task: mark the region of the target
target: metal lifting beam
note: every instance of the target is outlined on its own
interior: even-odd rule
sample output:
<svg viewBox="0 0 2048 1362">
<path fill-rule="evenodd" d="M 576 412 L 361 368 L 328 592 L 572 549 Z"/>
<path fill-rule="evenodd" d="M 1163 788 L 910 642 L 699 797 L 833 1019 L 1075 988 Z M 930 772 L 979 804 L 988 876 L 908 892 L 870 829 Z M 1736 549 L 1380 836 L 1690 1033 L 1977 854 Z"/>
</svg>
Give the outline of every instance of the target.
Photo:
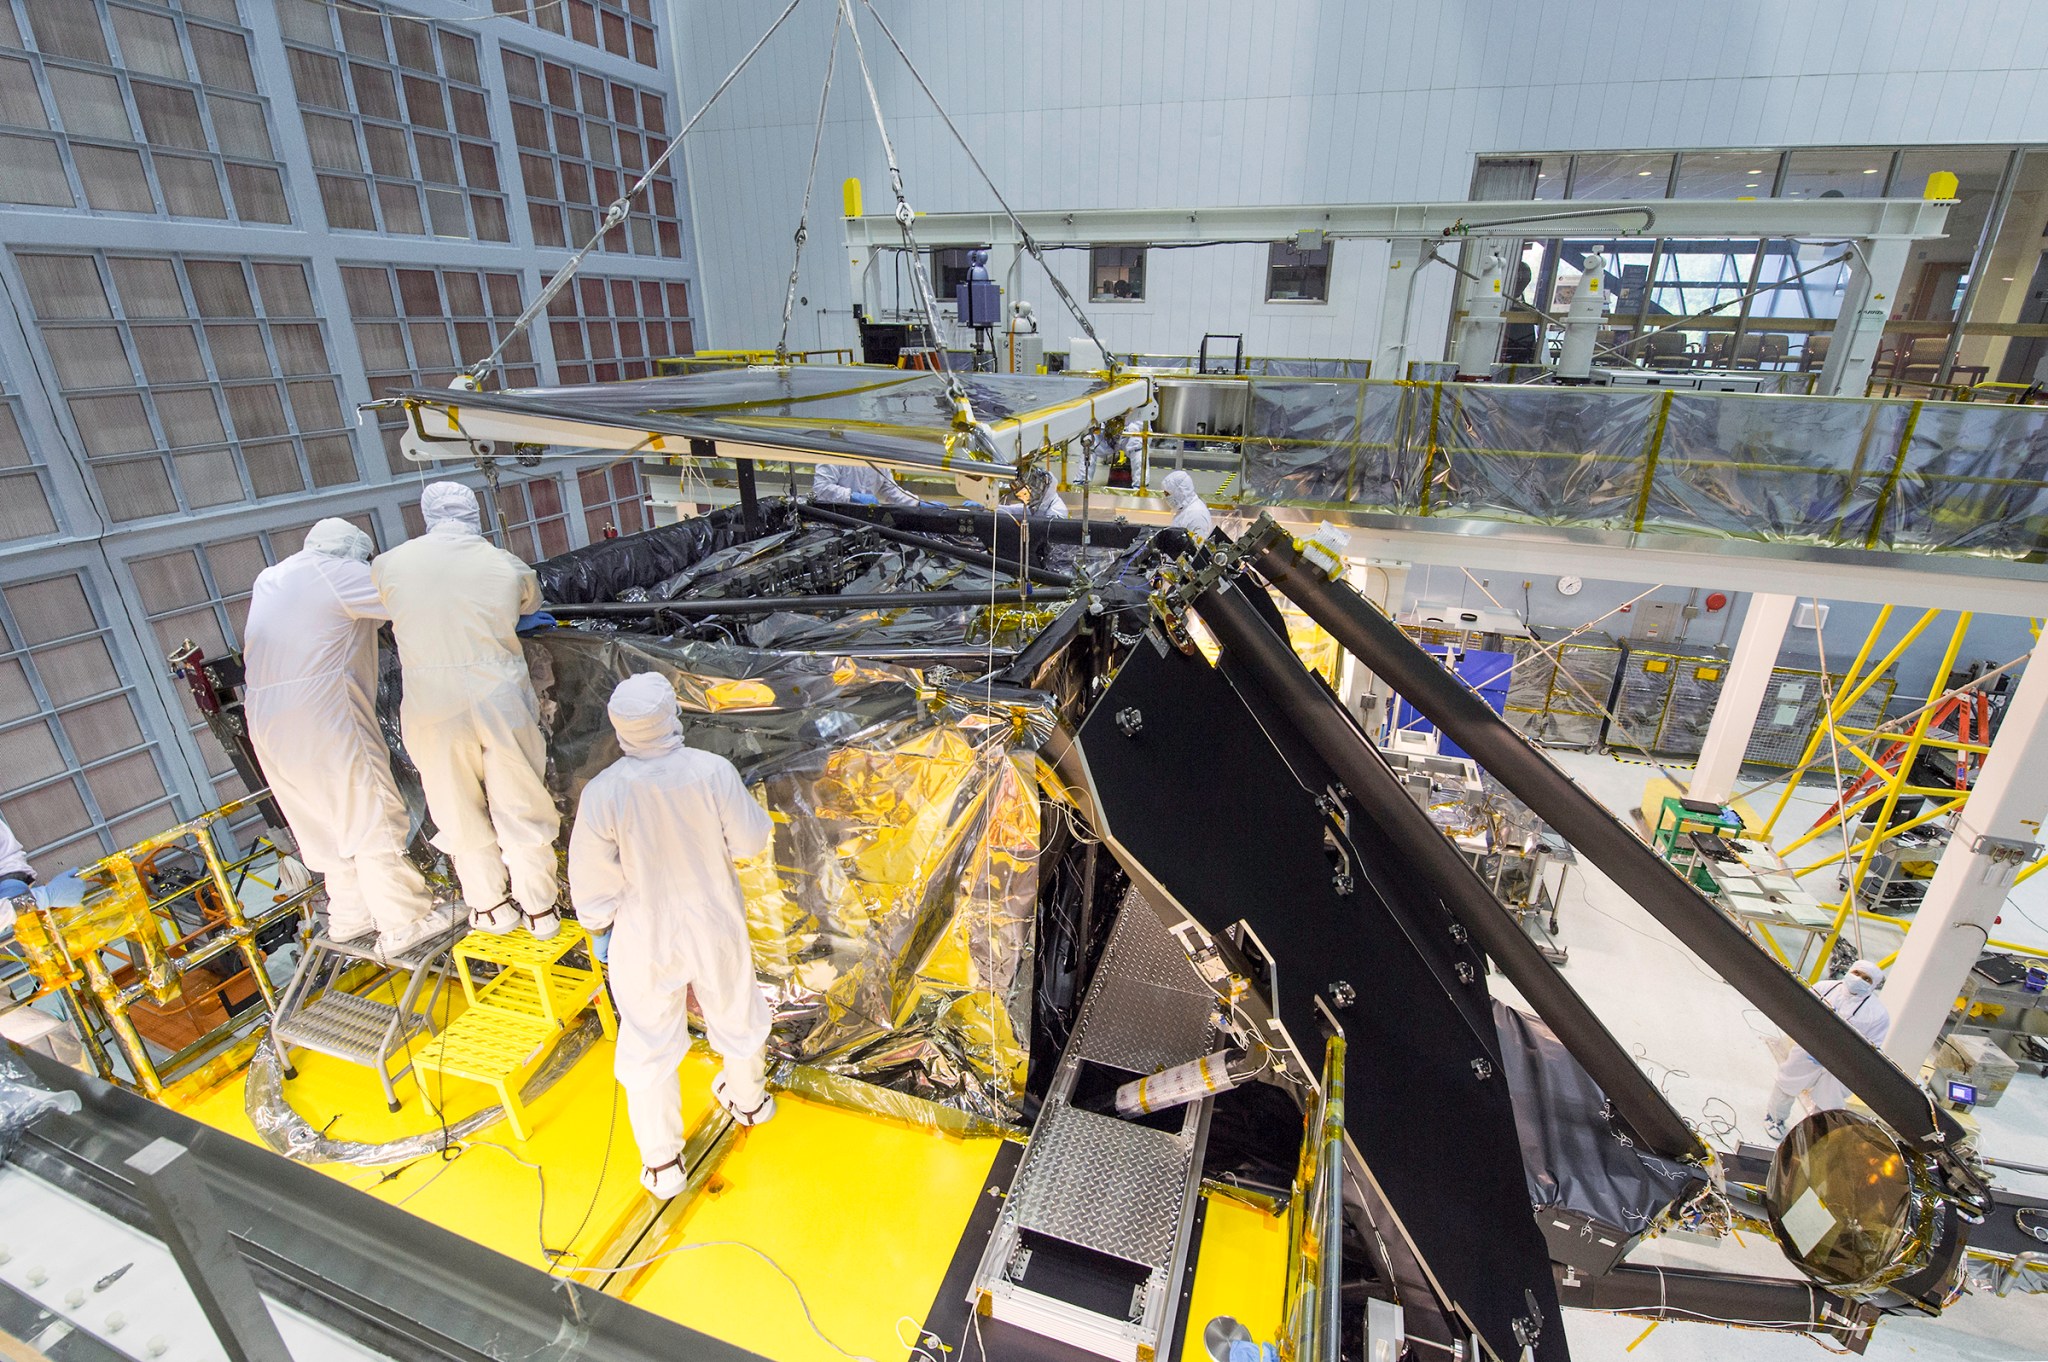
<svg viewBox="0 0 2048 1362">
<path fill-rule="evenodd" d="M 1033 592 L 1022 588 L 1000 588 L 986 591 L 950 590 L 857 594 L 760 597 L 703 598 L 637 602 L 598 602 L 547 606 L 546 611 L 560 619 L 622 617 L 744 615 L 788 611 L 814 613 L 854 610 L 957 608 L 1030 602 L 1061 602 L 1070 598 L 1057 590 Z"/>
<path fill-rule="evenodd" d="M 1229 653 L 1238 659 L 1278 701 L 1330 768 L 1341 777 L 1351 798 L 1417 866 L 1437 896 L 1586 1068 L 1642 1144 L 1669 1159 L 1704 1164 L 1709 1152 L 1675 1109 L 1494 897 L 1472 867 L 1423 812 L 1337 700 L 1296 658 L 1288 644 L 1260 619 L 1242 591 L 1227 581 L 1192 598 L 1191 605 Z"/>
<path fill-rule="evenodd" d="M 1550 825 L 1712 969 L 1716 970 L 1918 1151 L 1934 1153 L 1962 1141 L 1964 1130 L 1880 1051 L 1872 1047 L 1596 801 L 1358 594 L 1327 576 L 1270 517 L 1263 516 L 1234 551 L 1336 639 L 1356 660 L 1381 678 Z"/>
</svg>

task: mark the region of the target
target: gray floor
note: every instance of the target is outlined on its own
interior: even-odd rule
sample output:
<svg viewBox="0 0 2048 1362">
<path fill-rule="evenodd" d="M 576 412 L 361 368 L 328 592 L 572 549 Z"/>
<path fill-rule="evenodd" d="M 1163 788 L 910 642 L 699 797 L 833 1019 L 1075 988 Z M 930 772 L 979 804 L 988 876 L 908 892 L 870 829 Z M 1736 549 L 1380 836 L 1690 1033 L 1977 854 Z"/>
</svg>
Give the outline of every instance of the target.
<svg viewBox="0 0 2048 1362">
<path fill-rule="evenodd" d="M 1776 1064 L 1765 1044 L 1776 1029 L 1597 871 L 1575 867 L 1561 911 L 1561 935 L 1571 954 L 1565 975 L 1662 1086 L 1678 1109 L 1716 1143 L 1729 1147 L 1739 1137 L 1763 1143 L 1762 1114 Z M 2002 1298 L 1967 1296 L 1940 1319 L 1892 1318 L 1881 1324 L 1866 1355 L 1873 1359 L 2048 1359 L 2048 1295 Z M 1575 1359 L 1743 1359 L 1812 1358 L 1816 1345 L 1807 1339 L 1701 1324 L 1664 1324 L 1629 1351 L 1646 1326 L 1642 1320 L 1568 1309 L 1565 1324 Z M 2022 1075 L 1996 1107 L 1979 1112 L 1982 1151 L 1989 1156 L 2048 1165 L 2048 1081 Z M 1795 1275 L 1774 1244 L 1660 1242 L 1640 1249 L 1631 1261 L 1688 1265 L 1777 1276 Z M 1558 762 L 1583 788 L 1624 816 L 1638 804 L 1654 768 L 1568 752 Z M 1998 931 L 2002 938 L 2048 947 L 2048 874 L 2022 885 Z M 2012 1175 L 2004 1185 L 2048 1195 L 2048 1180 Z M 1799 804 L 1817 813 L 1832 795 L 1815 787 L 1800 792 Z M 1784 826 L 1804 826 L 1812 817 L 1796 820 L 1788 809 Z M 1874 954 L 1888 953 L 1892 945 L 1868 942 Z M 1766 811 L 1777 791 L 1756 798 Z M 1495 989 L 1512 999 L 1512 990 L 1497 980 Z"/>
</svg>

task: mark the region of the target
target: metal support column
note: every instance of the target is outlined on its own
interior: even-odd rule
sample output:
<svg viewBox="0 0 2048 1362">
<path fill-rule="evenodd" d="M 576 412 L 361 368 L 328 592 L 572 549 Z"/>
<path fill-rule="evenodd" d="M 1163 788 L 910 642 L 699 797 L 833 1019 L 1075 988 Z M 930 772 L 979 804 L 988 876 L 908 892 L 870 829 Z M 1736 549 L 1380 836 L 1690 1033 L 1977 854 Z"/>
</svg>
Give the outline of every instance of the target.
<svg viewBox="0 0 2048 1362">
<path fill-rule="evenodd" d="M 2048 808 L 2048 787 L 2039 774 L 2048 763 L 2048 666 L 2030 666 L 2023 674 L 1990 751 L 1891 972 L 1884 995 L 1894 1021 L 1885 1049 L 1906 1070 L 1914 1072 L 1934 1045 L 2020 869 L 2040 855 L 2041 821 Z"/>
<path fill-rule="evenodd" d="M 1758 593 L 1751 596 L 1725 683 L 1720 692 L 1688 792 L 1693 799 L 1722 803 L 1732 794 L 1755 727 L 1797 598 L 1789 595 Z"/>
<path fill-rule="evenodd" d="M 1420 237 L 1396 237 L 1388 241 L 1389 256 L 1387 271 L 1384 277 L 1377 347 L 1372 357 L 1371 376 L 1378 379 L 1400 379 L 1405 377 L 1408 354 L 1408 338 L 1417 274 L 1423 268 L 1426 245 Z"/>
<path fill-rule="evenodd" d="M 188 1148 L 169 1138 L 157 1138 L 125 1162 L 135 1177 L 136 1193 L 151 1211 L 157 1230 L 176 1261 L 230 1362 L 291 1362 L 291 1355 L 242 1257 L 231 1242 L 225 1220 Z"/>
<path fill-rule="evenodd" d="M 1815 392 L 1823 396 L 1862 396 L 1870 378 L 1884 330 L 1914 243 L 1901 238 L 1866 239 L 1859 257 L 1850 265 L 1838 318 Z"/>
</svg>

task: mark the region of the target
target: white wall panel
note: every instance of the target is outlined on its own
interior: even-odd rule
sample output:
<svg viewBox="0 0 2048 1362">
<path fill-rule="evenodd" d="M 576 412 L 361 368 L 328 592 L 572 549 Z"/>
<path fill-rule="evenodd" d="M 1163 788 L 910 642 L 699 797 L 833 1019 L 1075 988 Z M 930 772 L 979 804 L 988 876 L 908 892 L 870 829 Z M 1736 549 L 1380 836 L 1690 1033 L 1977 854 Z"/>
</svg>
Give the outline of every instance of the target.
<svg viewBox="0 0 2048 1362">
<path fill-rule="evenodd" d="M 1031 6 L 876 0 L 1015 207 L 1023 209 L 1406 201 L 1463 197 L 1477 154 L 1522 150 L 2048 141 L 2048 102 L 2034 99 L 2048 54 L 2048 6 L 2028 0 L 1737 0 L 1719 5 L 1622 7 L 1585 0 L 1481 0 L 1401 7 L 1342 0 L 1128 0 L 1043 0 Z M 703 280 L 704 344 L 772 343 L 833 10 L 831 0 L 808 0 L 700 128 L 687 151 Z M 850 296 L 835 222 L 840 181 L 858 174 L 871 212 L 889 209 L 884 163 L 849 49 L 841 51 L 801 292 L 811 299 L 792 336 L 815 344 L 820 306 L 831 343 L 850 343 Z M 1268 336 L 1292 354 L 1311 336 L 1363 355 L 1376 318 L 1278 317 L 1265 310 L 1258 268 L 1207 262 L 1191 272 L 1196 296 L 1104 327 L 1130 329 L 1149 349 L 1188 350 L 1206 324 Z M 945 212 L 990 209 L 994 203 L 864 11 L 862 32 L 915 207 Z M 677 0 L 685 105 L 694 108 L 757 35 L 774 8 Z M 1049 320 L 1050 290 L 1028 282 L 1024 292 Z M 1180 268 L 1154 257 L 1154 292 Z"/>
</svg>

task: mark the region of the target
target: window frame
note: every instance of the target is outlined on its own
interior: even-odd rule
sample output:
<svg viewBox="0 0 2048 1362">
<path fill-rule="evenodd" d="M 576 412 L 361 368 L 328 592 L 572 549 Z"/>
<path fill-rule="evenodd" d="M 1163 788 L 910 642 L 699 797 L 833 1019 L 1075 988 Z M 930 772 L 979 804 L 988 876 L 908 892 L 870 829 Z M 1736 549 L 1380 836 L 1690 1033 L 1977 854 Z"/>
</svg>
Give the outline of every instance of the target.
<svg viewBox="0 0 2048 1362">
<path fill-rule="evenodd" d="M 156 462 L 174 503 L 167 511 L 113 518 L 122 528 L 229 507 L 248 507 L 364 483 L 364 467 L 349 418 L 346 390 L 308 259 L 262 255 L 224 257 L 193 252 L 31 247 L 12 250 L 17 270 L 28 260 L 61 259 L 87 263 L 101 291 L 104 315 L 43 316 L 30 286 L 27 310 L 39 345 L 57 370 L 50 338 L 67 333 L 113 329 L 129 371 L 127 382 L 73 386 L 57 379 L 52 399 L 76 433 L 88 476 L 113 510 L 121 492 L 119 474 L 105 471 Z M 151 441 L 150 448 L 91 453 L 92 422 L 81 415 L 77 404 L 128 398 L 140 405 Z M 181 313 L 131 315 L 134 300 L 123 297 L 116 262 L 164 263 L 171 269 Z M 194 444 L 175 442 L 166 423 L 165 402 L 201 391 L 210 394 L 220 434 Z M 185 329 L 200 373 L 196 377 L 151 379 L 144 346 L 163 343 L 137 331 Z M 249 301 L 248 314 L 209 312 L 190 271 L 196 265 L 233 267 Z M 215 452 L 231 456 L 240 496 L 200 501 L 183 468 Z M 280 358 L 278 327 L 316 327 L 326 365 L 321 371 L 292 372 Z M 260 270 L 273 265 L 299 270 L 308 312 L 273 314 Z M 249 463 L 250 448 L 289 444 L 298 486 L 259 491 L 260 469 Z M 240 430 L 235 395 L 266 387 L 276 398 L 280 430 Z M 330 384 L 336 425 L 308 428 L 302 423 L 296 385 Z M 237 374 L 221 361 L 221 346 L 243 328 L 254 328 L 263 351 L 261 365 Z M 315 441 L 343 441 L 353 476 L 325 481 L 315 465 Z"/>
<path fill-rule="evenodd" d="M 1301 252 L 1289 241 L 1268 242 L 1268 255 L 1265 273 L 1264 302 L 1268 304 L 1294 306 L 1320 306 L 1329 304 L 1334 260 L 1334 240 L 1327 238 L 1317 252 Z M 1297 296 L 1291 297 L 1275 296 L 1275 275 L 1278 270 L 1315 268 L 1315 262 L 1295 264 L 1279 260 L 1278 255 L 1283 250 L 1302 256 L 1321 254 L 1322 292 L 1320 296 L 1308 297 Z"/>
<path fill-rule="evenodd" d="M 109 614 L 89 572 L 75 569 L 32 576 L 0 586 L 0 665 L 19 664 L 34 710 L 0 724 L 0 735 L 25 731 L 32 725 L 43 725 L 65 769 L 16 787 L 0 788 L 0 801 L 9 802 L 69 783 L 85 814 L 87 824 L 53 841 L 30 845 L 24 838 L 24 849 L 41 872 L 54 868 L 42 858 L 89 841 L 97 841 L 96 854 L 67 859 L 76 867 L 118 849 L 123 840 L 112 829 L 167 808 L 175 819 L 179 796 L 161 740 L 153 735 L 137 686 L 124 665 Z M 29 644 L 7 594 L 66 578 L 75 582 L 91 614 L 91 627 Z M 95 640 L 106 650 L 115 686 L 58 704 L 54 699 L 35 659 L 41 654 Z M 81 761 L 63 717 L 114 699 L 124 700 L 141 741 L 87 762 Z M 135 807 L 108 816 L 89 780 L 90 774 L 145 753 L 150 760 L 163 793 Z"/>
<path fill-rule="evenodd" d="M 1089 302 L 1094 303 L 1135 303 L 1145 301 L 1145 289 L 1148 264 L 1148 247 L 1144 244 L 1111 244 L 1089 246 Z M 1096 292 L 1096 285 L 1105 266 L 1113 270 L 1121 268 L 1124 273 L 1123 282 L 1127 283 L 1134 263 L 1138 282 L 1136 291 L 1123 296 Z M 1125 258 L 1105 263 L 1099 258 L 1110 253 Z"/>
<path fill-rule="evenodd" d="M 31 24 L 20 24 L 21 47 L 0 47 L 0 57 L 27 62 L 45 125 L 41 129 L 13 123 L 0 128 L 0 134 L 54 146 L 72 200 L 66 205 L 10 200 L 0 204 L 7 210 L 86 211 L 98 216 L 295 228 L 302 224 L 279 150 L 274 103 L 255 75 L 254 34 L 248 27 L 173 7 L 164 11 L 109 4 L 109 0 L 77 0 L 92 5 L 107 61 L 42 51 Z M 71 130 L 51 72 L 113 82 L 127 138 L 103 130 Z M 112 14 L 117 9 L 172 23 L 185 73 L 182 77 L 139 68 L 124 48 Z M 87 175 L 78 165 L 79 153 L 106 152 L 135 155 L 151 207 L 96 206 L 91 195 L 100 177 Z M 159 142 L 145 123 L 138 88 L 176 91 L 191 98 L 203 147 Z M 209 83 L 192 36 L 194 32 L 228 34 L 240 42 L 250 73 L 249 88 Z M 251 104 L 257 108 L 270 149 L 268 158 L 225 150 L 215 101 Z M 208 163 L 221 214 L 172 211 L 173 184 L 164 167 L 196 161 Z M 274 180 L 279 217 L 247 213 L 234 176 L 237 170 L 266 173 Z M 116 106 L 97 101 L 101 112 L 112 112 Z"/>
</svg>

